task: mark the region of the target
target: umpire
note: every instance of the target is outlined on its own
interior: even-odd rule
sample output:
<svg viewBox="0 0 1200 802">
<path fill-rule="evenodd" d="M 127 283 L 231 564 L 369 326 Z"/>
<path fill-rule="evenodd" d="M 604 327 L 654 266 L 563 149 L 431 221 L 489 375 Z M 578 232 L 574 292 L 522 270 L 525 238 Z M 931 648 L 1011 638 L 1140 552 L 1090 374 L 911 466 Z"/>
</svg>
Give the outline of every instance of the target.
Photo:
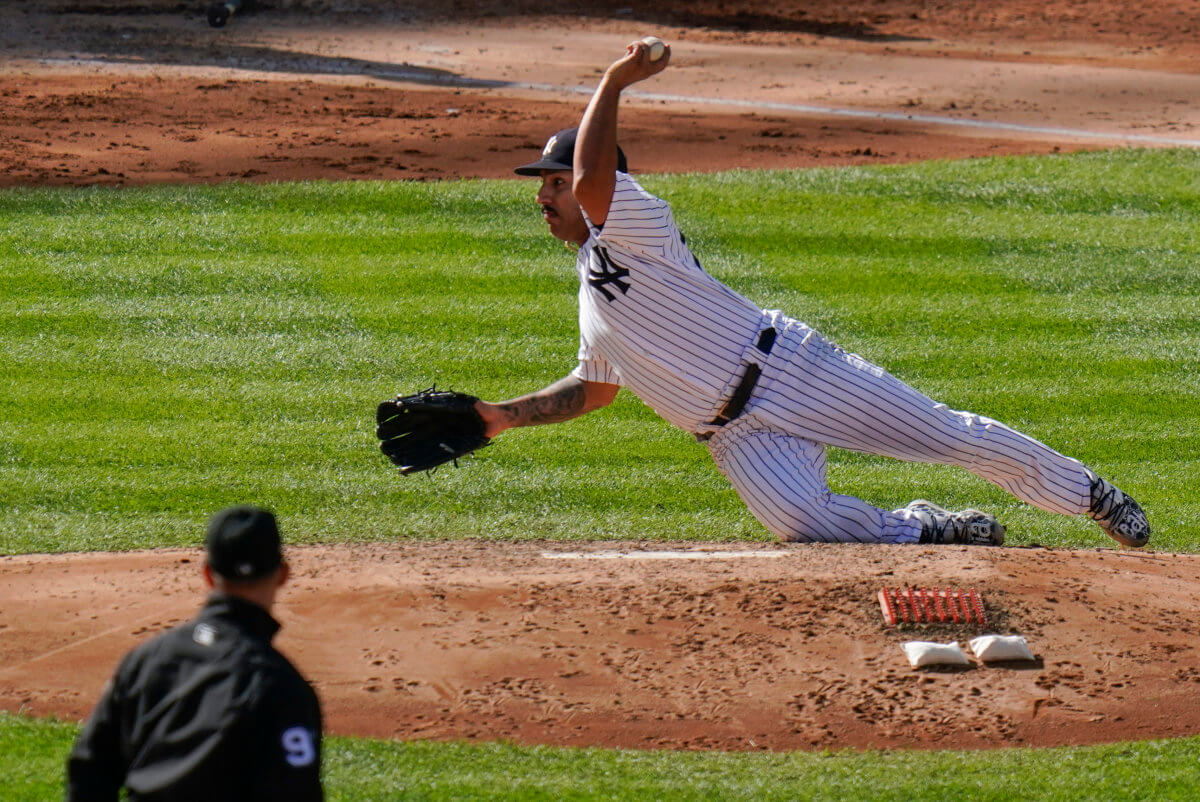
<svg viewBox="0 0 1200 802">
<path fill-rule="evenodd" d="M 208 800 L 322 800 L 320 780 L 321 714 L 315 691 L 270 643 L 280 626 L 270 614 L 277 592 L 289 575 L 274 514 L 262 509 L 242 505 L 221 511 L 209 520 L 204 581 L 213 591 L 197 618 L 137 647 L 123 658 L 67 759 L 67 802 L 115 801 L 122 786 L 128 789 L 130 800 Z"/>
</svg>

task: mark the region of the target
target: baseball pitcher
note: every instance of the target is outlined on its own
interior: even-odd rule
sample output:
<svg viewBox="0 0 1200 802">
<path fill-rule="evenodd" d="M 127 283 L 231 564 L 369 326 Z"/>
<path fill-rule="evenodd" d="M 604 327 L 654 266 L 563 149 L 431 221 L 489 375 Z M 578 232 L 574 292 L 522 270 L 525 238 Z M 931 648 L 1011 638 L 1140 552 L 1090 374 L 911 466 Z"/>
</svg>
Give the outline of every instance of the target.
<svg viewBox="0 0 1200 802">
<path fill-rule="evenodd" d="M 551 235 L 577 248 L 580 345 L 577 366 L 569 375 L 540 391 L 495 404 L 468 397 L 479 446 L 510 428 L 566 421 L 608 405 L 625 385 L 663 418 L 705 442 L 715 462 L 759 521 L 784 541 L 811 541 L 1002 545 L 1006 529 L 991 515 L 977 510 L 951 512 L 922 499 L 897 510 L 880 509 L 860 499 L 831 492 L 826 479 L 827 445 L 909 461 L 961 466 L 1038 508 L 1067 515 L 1087 514 L 1120 544 L 1139 548 L 1149 542 L 1149 522 L 1137 502 L 1080 463 L 999 422 L 941 405 L 864 359 L 842 349 L 805 324 L 774 310 L 765 310 L 710 276 L 689 248 L 666 202 L 650 194 L 630 175 L 616 138 L 621 91 L 666 69 L 672 53 L 639 40 L 607 69 L 578 126 L 552 135 L 538 161 L 515 168 L 518 174 L 538 178 L 537 200 Z M 403 420 L 393 401 L 379 424 L 384 451 L 404 469 L 403 440 L 385 421 Z M 442 442 L 443 462 L 457 454 Z"/>
</svg>

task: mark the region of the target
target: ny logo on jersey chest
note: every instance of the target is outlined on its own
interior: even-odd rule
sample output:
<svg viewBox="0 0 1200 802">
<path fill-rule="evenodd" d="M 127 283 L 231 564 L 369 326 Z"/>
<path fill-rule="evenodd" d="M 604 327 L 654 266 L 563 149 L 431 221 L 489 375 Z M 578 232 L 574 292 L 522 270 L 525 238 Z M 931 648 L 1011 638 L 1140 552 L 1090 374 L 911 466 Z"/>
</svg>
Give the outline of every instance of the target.
<svg viewBox="0 0 1200 802">
<path fill-rule="evenodd" d="M 607 285 L 614 285 L 622 295 L 627 293 L 631 285 L 627 279 L 630 271 L 615 264 L 604 248 L 597 246 L 592 251 L 587 280 L 590 285 L 601 293 L 609 303 L 617 298 Z"/>
</svg>

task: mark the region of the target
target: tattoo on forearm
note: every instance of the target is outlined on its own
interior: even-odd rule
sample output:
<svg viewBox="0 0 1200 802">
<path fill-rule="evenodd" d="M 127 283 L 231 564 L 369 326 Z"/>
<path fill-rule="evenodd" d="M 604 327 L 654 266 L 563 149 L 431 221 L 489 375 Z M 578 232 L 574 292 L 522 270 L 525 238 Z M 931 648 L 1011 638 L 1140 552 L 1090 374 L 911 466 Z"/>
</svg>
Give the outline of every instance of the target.
<svg viewBox="0 0 1200 802">
<path fill-rule="evenodd" d="M 577 381 L 573 381 L 553 385 L 542 392 L 508 402 L 504 406 L 514 425 L 525 426 L 566 421 L 583 414 L 585 405 L 585 394 L 583 384 Z"/>
</svg>

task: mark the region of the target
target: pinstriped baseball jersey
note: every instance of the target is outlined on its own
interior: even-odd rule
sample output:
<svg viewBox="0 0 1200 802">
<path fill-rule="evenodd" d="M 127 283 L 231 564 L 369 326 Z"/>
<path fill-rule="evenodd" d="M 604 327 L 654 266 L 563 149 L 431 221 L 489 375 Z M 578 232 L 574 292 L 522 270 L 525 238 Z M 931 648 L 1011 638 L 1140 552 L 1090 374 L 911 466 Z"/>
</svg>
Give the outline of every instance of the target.
<svg viewBox="0 0 1200 802">
<path fill-rule="evenodd" d="M 645 191 L 630 175 L 618 172 L 613 199 L 602 229 L 587 221 L 592 235 L 578 252 L 580 349 L 578 365 L 572 373 L 583 380 L 625 385 L 665 420 L 688 432 L 701 432 L 715 416 L 742 366 L 746 348 L 762 327 L 763 310 L 706 273 L 688 247 L 668 204 Z"/>
<path fill-rule="evenodd" d="M 1050 512 L 1077 514 L 1088 508 L 1087 479 L 1082 464 L 996 421 L 946 408 L 856 355 L 846 353 L 806 325 L 776 312 L 767 312 L 707 274 L 689 250 L 666 203 L 643 190 L 632 177 L 618 171 L 614 196 L 603 228 L 588 223 L 591 235 L 578 252 L 580 336 L 578 379 L 627 386 L 662 417 L 686 431 L 712 436 L 707 445 L 716 463 L 757 518 L 781 539 L 802 541 L 917 542 L 923 526 L 909 509 L 888 511 L 851 496 L 833 494 L 827 484 L 825 446 L 830 445 L 912 461 L 957 465 Z M 739 417 L 722 427 L 711 423 L 752 361 L 761 368 L 761 376 Z M 765 360 L 753 345 L 760 331 L 768 326 L 779 335 Z"/>
</svg>

